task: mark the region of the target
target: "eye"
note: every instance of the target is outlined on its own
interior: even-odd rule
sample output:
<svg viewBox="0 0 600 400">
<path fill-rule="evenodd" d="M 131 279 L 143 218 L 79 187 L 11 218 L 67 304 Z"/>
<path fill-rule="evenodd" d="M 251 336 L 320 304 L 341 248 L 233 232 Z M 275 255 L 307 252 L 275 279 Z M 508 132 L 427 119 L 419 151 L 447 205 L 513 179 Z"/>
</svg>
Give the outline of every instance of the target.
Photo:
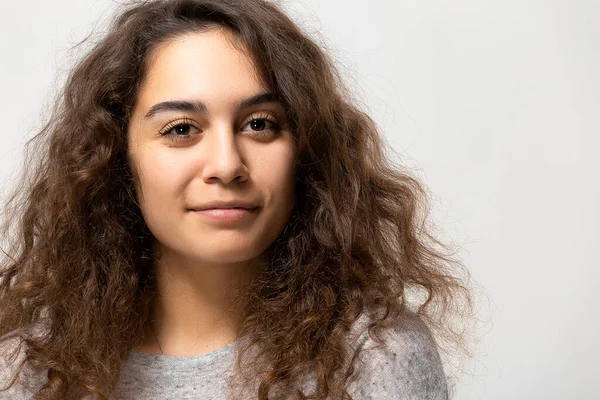
<svg viewBox="0 0 600 400">
<path fill-rule="evenodd" d="M 195 134 L 197 134 L 200 130 L 194 126 L 193 121 L 186 119 L 182 119 L 178 120 L 170 121 L 164 128 L 159 131 L 159 134 L 168 138 L 175 141 L 188 140 Z"/>
<path fill-rule="evenodd" d="M 281 130 L 281 126 L 279 122 L 273 117 L 269 114 L 261 114 L 257 115 L 253 115 L 248 121 L 242 128 L 243 131 L 249 131 L 258 136 L 265 136 L 277 134 Z"/>
</svg>

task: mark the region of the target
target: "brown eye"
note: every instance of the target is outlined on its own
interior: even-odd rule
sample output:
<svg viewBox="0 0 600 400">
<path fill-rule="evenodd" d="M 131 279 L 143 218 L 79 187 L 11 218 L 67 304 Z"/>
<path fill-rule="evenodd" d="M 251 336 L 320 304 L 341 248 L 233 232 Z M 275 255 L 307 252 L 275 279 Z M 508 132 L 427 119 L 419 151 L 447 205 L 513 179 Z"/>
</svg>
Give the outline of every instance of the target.
<svg viewBox="0 0 600 400">
<path fill-rule="evenodd" d="M 255 119 L 250 122 L 250 124 L 252 129 L 262 131 L 265 127 L 266 124 L 265 123 L 266 121 L 262 119 Z"/>
<path fill-rule="evenodd" d="M 167 137 L 172 140 L 186 140 L 190 138 L 200 130 L 189 121 L 184 119 L 170 122 L 167 126 L 160 131 L 159 132 L 160 135 Z"/>
<path fill-rule="evenodd" d="M 187 135 L 191 129 L 191 125 L 187 124 L 180 124 L 173 128 L 175 134 L 180 135 Z"/>
<path fill-rule="evenodd" d="M 272 119 L 264 117 L 259 118 L 254 118 L 249 121 L 242 129 L 244 131 L 248 131 L 252 132 L 258 136 L 263 136 L 277 133 L 281 130 L 280 124 L 276 121 Z"/>
</svg>

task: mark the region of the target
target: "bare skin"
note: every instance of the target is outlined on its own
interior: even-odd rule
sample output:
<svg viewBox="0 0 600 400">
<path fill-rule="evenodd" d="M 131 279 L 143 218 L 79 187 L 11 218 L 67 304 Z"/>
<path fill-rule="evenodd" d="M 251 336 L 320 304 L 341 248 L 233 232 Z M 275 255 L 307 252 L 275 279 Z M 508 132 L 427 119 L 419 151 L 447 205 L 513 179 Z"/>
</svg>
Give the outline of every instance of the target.
<svg viewBox="0 0 600 400">
<path fill-rule="evenodd" d="M 260 271 L 264 252 L 282 232 L 290 216 L 294 201 L 296 147 L 281 104 L 269 98 L 256 104 L 239 107 L 241 101 L 271 91 L 262 84 L 249 58 L 231 45 L 232 35 L 227 31 L 214 29 L 206 32 L 186 34 L 162 44 L 151 54 L 149 71 L 138 94 L 128 133 L 130 162 L 138 175 L 137 190 L 144 219 L 156 239 L 155 251 L 162 255 L 156 264 L 158 297 L 143 343 L 137 350 L 153 353 L 183 356 L 203 355 L 237 339 L 241 311 L 231 306 L 237 289 L 249 283 Z M 258 207 L 240 221 L 217 220 L 195 210 L 209 201 L 245 200 Z M 154 105 L 169 101 L 203 102 L 207 109 L 173 109 L 168 106 L 149 114 Z"/>
</svg>

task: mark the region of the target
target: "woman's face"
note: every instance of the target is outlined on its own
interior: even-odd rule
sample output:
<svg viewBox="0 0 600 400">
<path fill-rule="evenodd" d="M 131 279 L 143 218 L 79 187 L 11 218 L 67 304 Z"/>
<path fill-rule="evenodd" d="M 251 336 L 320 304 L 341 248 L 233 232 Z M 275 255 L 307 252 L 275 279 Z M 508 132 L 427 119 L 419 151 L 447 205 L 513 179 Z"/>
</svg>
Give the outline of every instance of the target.
<svg viewBox="0 0 600 400">
<path fill-rule="evenodd" d="M 148 72 L 142 83 L 129 125 L 128 140 L 130 161 L 137 174 L 136 184 L 142 213 L 149 228 L 157 240 L 161 250 L 189 260 L 210 263 L 234 263 L 248 261 L 262 254 L 281 233 L 291 214 L 294 200 L 296 148 L 292 134 L 286 123 L 283 106 L 270 95 L 256 96 L 269 93 L 269 88 L 263 86 L 249 58 L 230 44 L 228 40 L 235 40 L 231 33 L 221 30 L 212 30 L 202 33 L 190 33 L 162 44 L 151 54 Z M 234 209 L 224 210 L 222 205 L 208 203 L 240 201 L 256 207 L 253 211 Z"/>
</svg>

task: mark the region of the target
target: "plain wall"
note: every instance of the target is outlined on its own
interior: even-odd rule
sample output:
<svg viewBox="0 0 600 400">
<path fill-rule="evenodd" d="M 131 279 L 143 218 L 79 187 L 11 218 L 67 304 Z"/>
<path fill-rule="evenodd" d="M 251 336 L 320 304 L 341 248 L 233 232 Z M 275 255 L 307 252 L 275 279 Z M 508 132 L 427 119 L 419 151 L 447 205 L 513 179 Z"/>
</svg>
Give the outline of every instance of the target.
<svg viewBox="0 0 600 400">
<path fill-rule="evenodd" d="M 432 218 L 462 249 L 460 253 L 476 281 L 486 289 L 494 304 L 481 306 L 481 319 L 494 322 L 485 333 L 468 375 L 459 384 L 456 399 L 593 399 L 598 378 L 600 314 L 598 310 L 599 264 L 596 252 L 600 236 L 599 122 L 600 98 L 600 3 L 596 1 L 539 0 L 469 1 L 302 0 L 285 2 L 297 23 L 326 41 L 342 70 L 390 142 L 432 192 Z M 44 114 L 77 52 L 68 49 L 91 32 L 116 4 L 108 1 L 57 0 L 52 2 L 0 2 L 0 64 L 1 114 L 0 181 L 4 182 L 0 200 L 20 167 L 24 143 L 41 125 Z"/>
</svg>

